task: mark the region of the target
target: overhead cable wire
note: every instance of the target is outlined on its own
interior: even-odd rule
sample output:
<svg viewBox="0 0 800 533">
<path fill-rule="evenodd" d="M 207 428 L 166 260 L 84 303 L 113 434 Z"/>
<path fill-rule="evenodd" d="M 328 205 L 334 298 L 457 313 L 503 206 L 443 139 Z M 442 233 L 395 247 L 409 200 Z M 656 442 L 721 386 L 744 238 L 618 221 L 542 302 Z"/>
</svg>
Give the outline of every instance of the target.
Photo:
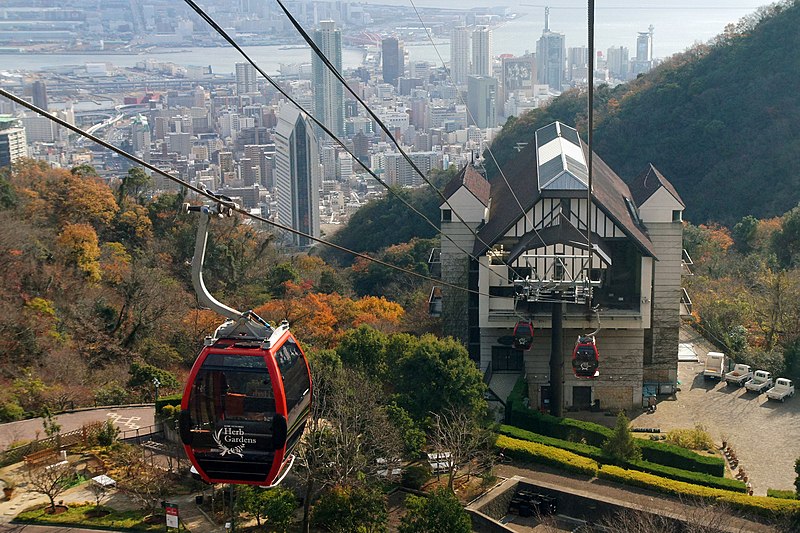
<svg viewBox="0 0 800 533">
<path fill-rule="evenodd" d="M 409 0 L 425 32 L 437 55 L 451 85 L 456 89 L 456 93 L 460 103 L 466 107 L 467 113 L 473 123 L 476 122 L 468 106 L 463 100 L 461 93 L 455 83 L 437 46 L 414 1 L 415 0 Z M 487 146 L 487 150 L 496 166 L 503 180 L 522 213 L 523 217 L 528 219 L 528 215 L 515 192 L 512 188 L 505 174 L 491 149 L 491 142 Z M 533 216 L 531 213 L 530 223 L 536 235 L 540 236 L 535 227 L 533 220 Z"/>
<path fill-rule="evenodd" d="M 314 52 L 343 86 L 364 108 L 370 116 L 379 126 L 386 136 L 397 148 L 402 157 L 410 166 L 437 194 L 443 202 L 476 239 L 488 249 L 492 249 L 490 245 L 484 241 L 472 227 L 468 225 L 452 206 L 443 194 L 416 165 L 385 124 L 360 96 L 352 89 L 339 71 L 331 62 L 306 31 L 286 7 L 281 0 L 276 0 L 290 21 Z M 520 277 L 511 265 L 506 265 L 514 274 Z M 193 0 L 184 0 L 189 3 Z"/>
<path fill-rule="evenodd" d="M 344 142 L 321 121 L 301 105 L 282 87 L 270 76 L 260 68 L 238 44 L 229 35 L 217 22 L 192 0 L 184 0 L 190 7 L 247 60 L 249 64 L 255 68 L 287 101 L 296 107 L 325 133 L 329 136 L 365 170 L 374 179 L 412 211 L 421 217 L 440 235 L 448 240 L 459 250 L 480 264 L 479 259 L 463 248 L 448 235 L 442 232 L 440 228 L 409 202 L 397 191 L 384 181 L 362 161 L 355 154 Z M 502 275 L 490 269 L 498 278 L 505 279 Z M 465 221 L 458 217 L 465 225 Z"/>
<path fill-rule="evenodd" d="M 533 220 L 533 213 L 526 213 L 517 195 L 511 186 L 509 181 L 493 152 L 489 143 L 486 150 L 491 157 L 499 173 L 521 212 L 524 219 L 529 222 L 534 234 L 538 237 L 541 242 L 544 242 Z M 460 102 L 465 105 L 464 101 L 458 88 L 454 81 L 438 48 L 414 1 L 415 0 L 409 0 L 420 22 L 444 69 L 448 79 L 453 87 L 455 88 Z M 468 106 L 466 106 L 467 112 L 474 122 L 474 118 L 471 113 Z M 591 246 L 589 237 L 588 240 L 587 246 Z M 588 204 L 591 205 L 591 199 Z"/>
<path fill-rule="evenodd" d="M 180 185 L 193 192 L 216 202 L 221 202 L 220 198 L 213 194 L 186 181 L 174 176 L 143 160 L 85 131 L 46 111 L 39 108 L 0 87 L 0 95 L 32 111 L 109 150 L 163 177 Z M 338 250 L 408 275 L 470 293 L 488 297 L 488 293 L 483 293 L 453 284 L 397 266 L 382 260 L 308 234 L 252 213 L 231 203 L 223 202 L 235 212 L 274 227 Z"/>
</svg>

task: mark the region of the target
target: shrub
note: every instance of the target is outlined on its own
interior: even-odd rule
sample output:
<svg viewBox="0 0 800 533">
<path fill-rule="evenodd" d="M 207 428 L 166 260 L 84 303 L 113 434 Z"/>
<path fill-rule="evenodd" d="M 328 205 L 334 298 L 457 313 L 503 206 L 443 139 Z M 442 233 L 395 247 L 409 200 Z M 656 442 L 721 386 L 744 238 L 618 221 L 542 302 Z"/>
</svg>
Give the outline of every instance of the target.
<svg viewBox="0 0 800 533">
<path fill-rule="evenodd" d="M 767 496 L 775 498 L 784 499 L 794 500 L 799 499 L 797 494 L 795 491 L 791 490 L 767 489 Z"/>
<path fill-rule="evenodd" d="M 349 487 L 334 487 L 321 496 L 314 506 L 312 518 L 314 526 L 327 531 L 341 532 L 364 531 L 382 532 L 387 531 L 386 524 L 388 517 L 385 498 L 380 491 L 366 487 L 359 488 Z"/>
<path fill-rule="evenodd" d="M 161 413 L 166 405 L 176 406 L 180 406 L 182 399 L 182 394 L 174 394 L 167 396 L 161 396 L 155 403 L 155 410 L 157 413 Z"/>
<path fill-rule="evenodd" d="M 689 471 L 644 461 L 629 461 L 622 464 L 629 468 L 680 481 L 739 492 L 746 492 L 746 484 L 740 481 L 698 472 Z M 566 450 L 582 456 L 590 458 L 600 463 L 614 463 L 613 459 L 604 454 L 601 449 L 586 444 L 567 441 L 540 435 L 511 426 L 504 425 L 499 428 L 499 433 L 518 439 L 533 442 Z"/>
<path fill-rule="evenodd" d="M 599 469 L 596 461 L 581 456 L 564 450 L 536 443 L 515 439 L 502 435 L 497 438 L 496 446 L 511 457 L 524 461 L 529 461 L 549 465 L 594 477 Z"/>
<path fill-rule="evenodd" d="M 714 447 L 713 439 L 703 425 L 697 424 L 694 429 L 678 429 L 669 431 L 666 437 L 666 442 L 676 445 L 680 447 L 692 450 L 712 450 Z"/>
<path fill-rule="evenodd" d="M 537 434 L 529 431 L 506 425 L 502 425 L 499 429 L 499 433 L 513 438 L 533 442 L 566 450 L 579 455 L 593 459 L 598 462 L 608 462 L 608 458 L 603 453 L 601 449 L 590 445 L 578 442 L 573 442 Z"/>
<path fill-rule="evenodd" d="M 718 457 L 710 456 L 704 456 L 677 446 L 663 442 L 657 442 L 641 439 L 637 440 L 642 452 L 642 458 L 648 461 L 685 470 L 700 472 L 720 477 L 724 477 L 725 465 L 724 460 Z"/>
<path fill-rule="evenodd" d="M 106 420 L 101 426 L 96 436 L 97 443 L 102 446 L 112 446 L 116 441 L 120 432 L 120 430 L 112 420 Z"/>
<path fill-rule="evenodd" d="M 524 410 L 528 410 L 524 400 L 528 397 L 528 385 L 523 376 L 520 376 L 515 384 L 506 401 L 505 410 L 505 419 L 508 424 L 513 417 L 513 412 L 515 409 Z"/>
<path fill-rule="evenodd" d="M 431 477 L 431 473 L 430 468 L 426 465 L 412 465 L 404 470 L 402 474 L 401 483 L 403 487 L 419 490 Z"/>
<path fill-rule="evenodd" d="M 603 465 L 598 472 L 598 477 L 678 496 L 709 499 L 715 499 L 747 512 L 753 512 L 767 517 L 774 518 L 789 516 L 800 512 L 800 501 L 784 500 L 769 497 L 751 496 L 720 489 L 707 487 L 666 479 L 642 472 L 627 470 L 613 465 Z"/>
<path fill-rule="evenodd" d="M 564 440 L 584 443 L 601 448 L 613 433 L 611 429 L 598 424 L 565 418 L 558 418 L 519 406 L 511 412 L 512 425 L 540 434 Z M 724 477 L 725 464 L 722 458 L 704 456 L 677 446 L 663 442 L 658 442 L 642 439 L 635 439 L 636 444 L 640 447 L 643 460 L 685 470 L 705 473 L 713 476 Z"/>
</svg>

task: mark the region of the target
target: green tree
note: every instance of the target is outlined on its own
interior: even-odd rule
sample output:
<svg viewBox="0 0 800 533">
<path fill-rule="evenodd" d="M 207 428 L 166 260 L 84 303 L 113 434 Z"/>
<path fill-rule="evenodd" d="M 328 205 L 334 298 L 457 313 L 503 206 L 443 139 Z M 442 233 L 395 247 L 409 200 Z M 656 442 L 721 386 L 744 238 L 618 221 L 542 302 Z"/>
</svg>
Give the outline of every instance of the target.
<svg viewBox="0 0 800 533">
<path fill-rule="evenodd" d="M 134 198 L 135 200 L 140 201 L 143 195 L 152 185 L 152 180 L 141 167 L 135 167 L 128 170 L 127 174 L 122 179 L 119 189 L 119 204 L 122 204 L 126 195 Z"/>
<path fill-rule="evenodd" d="M 382 492 L 374 488 L 366 486 L 353 487 L 349 486 L 340 486 L 332 488 L 323 495 L 314 506 L 313 517 L 314 526 L 335 533 L 375 533 L 388 531 L 387 527 L 388 515 L 385 498 Z"/>
<path fill-rule="evenodd" d="M 753 242 L 758 226 L 758 220 L 751 215 L 747 215 L 740 220 L 732 229 L 732 236 L 737 250 L 743 253 L 750 253 L 753 249 Z"/>
<path fill-rule="evenodd" d="M 386 351 L 387 337 L 382 333 L 366 325 L 362 325 L 357 328 L 349 330 L 345 333 L 336 349 L 338 355 L 345 366 L 379 379 L 383 378 L 386 372 Z"/>
<path fill-rule="evenodd" d="M 634 438 L 629 426 L 629 420 L 624 412 L 620 411 L 617 416 L 615 427 L 611 436 L 604 445 L 603 449 L 606 454 L 618 461 L 633 461 L 641 459 L 641 451 L 634 441 Z"/>
<path fill-rule="evenodd" d="M 247 486 L 239 489 L 237 498 L 245 512 L 255 517 L 259 528 L 262 524 L 262 517 L 266 526 L 275 531 L 285 532 L 291 525 L 296 505 L 296 499 L 292 491 L 282 487 L 277 487 L 270 489 L 265 489 L 253 486 Z"/>
<path fill-rule="evenodd" d="M 300 275 L 297 269 L 289 262 L 283 262 L 272 268 L 269 274 L 268 283 L 270 291 L 274 296 L 279 298 L 285 296 L 285 283 L 288 281 L 296 282 L 300 279 Z"/>
<path fill-rule="evenodd" d="M 796 488 L 796 492 L 800 497 L 800 458 L 799 456 L 796 460 L 795 465 L 795 471 L 797 475 L 794 484 Z"/>
<path fill-rule="evenodd" d="M 410 416 L 407 411 L 395 403 L 391 403 L 386 408 L 389 419 L 394 426 L 399 431 L 403 441 L 405 455 L 415 458 L 420 456 L 426 443 L 426 434 Z"/>
<path fill-rule="evenodd" d="M 170 372 L 148 364 L 143 362 L 134 361 L 130 364 L 129 371 L 130 377 L 128 381 L 128 387 L 138 390 L 143 397 L 148 398 L 154 391 L 154 380 L 158 378 L 159 387 L 163 389 L 174 389 L 180 386 L 176 376 Z"/>
<path fill-rule="evenodd" d="M 479 369 L 469 357 L 465 348 L 452 338 L 439 339 L 431 335 L 425 335 L 417 340 L 404 335 L 397 344 L 390 341 L 390 345 L 405 349 L 404 353 L 389 353 L 389 358 L 397 360 L 395 368 L 390 372 L 398 404 L 409 412 L 412 418 L 419 421 L 425 419 L 432 412 L 441 412 L 449 406 L 458 405 L 465 409 L 474 416 L 482 416 L 486 411 L 487 407 L 484 395 L 486 387 Z"/>
<path fill-rule="evenodd" d="M 398 529 L 399 533 L 468 533 L 472 531 L 471 522 L 469 515 L 455 496 L 445 489 L 439 489 L 427 497 L 415 496 L 408 496 L 405 503 L 408 511 L 402 518 Z"/>
</svg>

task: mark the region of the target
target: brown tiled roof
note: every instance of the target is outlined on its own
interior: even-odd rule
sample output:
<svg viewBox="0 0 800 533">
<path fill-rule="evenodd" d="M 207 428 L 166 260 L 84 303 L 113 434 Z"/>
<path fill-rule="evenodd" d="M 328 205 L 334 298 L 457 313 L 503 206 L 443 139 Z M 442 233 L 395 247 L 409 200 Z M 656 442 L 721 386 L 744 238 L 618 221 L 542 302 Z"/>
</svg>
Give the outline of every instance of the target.
<svg viewBox="0 0 800 533">
<path fill-rule="evenodd" d="M 659 188 L 664 187 L 684 208 L 685 205 L 677 191 L 671 183 L 650 163 L 647 169 L 640 174 L 630 185 L 630 189 L 637 206 L 640 206 L 650 198 Z"/>
<path fill-rule="evenodd" d="M 620 227 L 645 255 L 655 257 L 655 251 L 651 241 L 643 229 L 632 216 L 625 203 L 624 198 L 633 198 L 630 189 L 597 155 L 593 153 L 593 199 L 598 207 Z M 478 233 L 479 238 L 474 247 L 475 256 L 483 254 L 507 232 L 524 215 L 502 176 L 497 176 L 491 184 L 491 206 L 488 220 Z M 536 143 L 531 142 L 511 161 L 505 165 L 504 173 L 507 180 L 525 211 L 531 208 L 539 199 L 536 152 Z M 582 142 L 583 149 L 588 159 L 588 152 L 586 144 Z"/>
<path fill-rule="evenodd" d="M 449 199 L 461 186 L 465 186 L 484 206 L 488 206 L 490 194 L 490 183 L 469 163 L 443 188 L 443 194 L 445 198 Z"/>
</svg>

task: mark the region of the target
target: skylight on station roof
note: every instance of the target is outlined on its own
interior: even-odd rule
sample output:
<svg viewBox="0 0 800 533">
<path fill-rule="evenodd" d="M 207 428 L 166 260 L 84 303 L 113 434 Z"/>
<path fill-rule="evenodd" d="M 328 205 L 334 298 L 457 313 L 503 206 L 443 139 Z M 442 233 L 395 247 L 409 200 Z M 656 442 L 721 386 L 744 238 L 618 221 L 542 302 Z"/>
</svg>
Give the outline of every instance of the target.
<svg viewBox="0 0 800 533">
<path fill-rule="evenodd" d="M 537 162 L 538 168 L 538 184 L 540 190 L 586 190 L 588 183 L 588 169 L 577 131 L 559 122 L 555 122 L 536 131 Z"/>
</svg>

